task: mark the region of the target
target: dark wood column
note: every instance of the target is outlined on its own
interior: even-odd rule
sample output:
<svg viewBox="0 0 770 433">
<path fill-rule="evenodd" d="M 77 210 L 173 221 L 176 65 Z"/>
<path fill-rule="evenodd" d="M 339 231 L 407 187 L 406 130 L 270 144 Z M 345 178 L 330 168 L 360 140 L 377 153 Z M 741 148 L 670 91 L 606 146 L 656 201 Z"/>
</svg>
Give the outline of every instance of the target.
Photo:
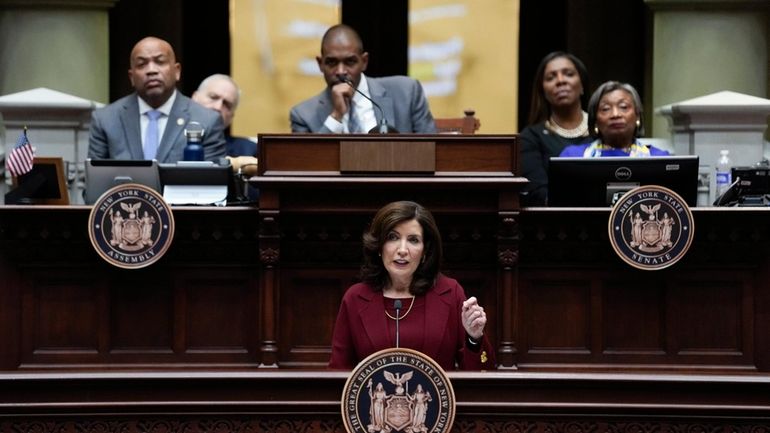
<svg viewBox="0 0 770 433">
<path fill-rule="evenodd" d="M 500 229 L 498 236 L 498 264 L 499 270 L 498 285 L 499 289 L 498 298 L 498 317 L 500 317 L 498 363 L 501 369 L 516 369 L 516 351 L 518 308 L 518 280 L 519 246 L 519 229 L 518 224 L 519 212 L 504 211 L 499 213 Z M 506 206 L 510 209 L 518 208 L 518 206 Z"/>
<path fill-rule="evenodd" d="M 259 227 L 259 259 L 261 270 L 260 285 L 262 317 L 261 326 L 262 330 L 261 334 L 260 353 L 261 358 L 260 367 L 278 367 L 278 345 L 276 331 L 278 324 L 278 307 L 280 288 L 280 278 L 281 240 L 279 219 L 280 213 L 280 197 L 276 191 L 262 190 L 260 194 Z"/>
</svg>

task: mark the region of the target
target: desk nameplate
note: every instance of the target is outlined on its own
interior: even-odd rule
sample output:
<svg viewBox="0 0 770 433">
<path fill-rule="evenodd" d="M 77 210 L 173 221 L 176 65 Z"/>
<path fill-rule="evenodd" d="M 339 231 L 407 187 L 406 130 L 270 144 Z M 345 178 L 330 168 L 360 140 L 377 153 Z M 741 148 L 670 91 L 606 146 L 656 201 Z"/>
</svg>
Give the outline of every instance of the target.
<svg viewBox="0 0 770 433">
<path fill-rule="evenodd" d="M 345 173 L 434 173 L 436 168 L 436 144 L 432 141 L 340 141 L 340 172 Z"/>
</svg>

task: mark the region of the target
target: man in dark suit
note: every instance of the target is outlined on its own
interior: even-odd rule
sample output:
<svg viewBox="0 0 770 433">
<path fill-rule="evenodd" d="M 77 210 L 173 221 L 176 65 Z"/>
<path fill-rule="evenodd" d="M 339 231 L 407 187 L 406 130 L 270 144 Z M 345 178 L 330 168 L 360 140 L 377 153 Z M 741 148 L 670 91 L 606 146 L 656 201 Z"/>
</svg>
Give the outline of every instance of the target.
<svg viewBox="0 0 770 433">
<path fill-rule="evenodd" d="M 203 106 L 214 110 L 220 113 L 226 130 L 231 126 L 237 108 L 240 100 L 240 90 L 236 83 L 230 76 L 223 74 L 213 74 L 202 81 L 197 89 L 192 96 L 192 100 Z M 234 136 L 227 133 L 225 135 L 227 156 L 235 157 L 240 156 L 257 156 L 257 143 L 247 138 Z"/>
<path fill-rule="evenodd" d="M 383 115 L 355 89 L 367 95 L 381 107 L 387 123 L 402 133 L 435 133 L 435 124 L 422 88 L 418 82 L 405 76 L 395 76 L 379 78 L 366 77 L 363 73 L 368 65 L 368 53 L 364 52 L 361 38 L 350 26 L 336 25 L 326 31 L 321 42 L 321 56 L 315 58 L 328 87 L 317 95 L 293 107 L 290 112 L 291 132 L 338 133 L 365 133 L 379 124 Z"/>
<path fill-rule="evenodd" d="M 201 106 L 177 91 L 176 86 L 181 74 L 181 65 L 176 62 L 175 53 L 168 42 L 154 37 L 147 37 L 138 42 L 131 52 L 128 76 L 135 92 L 93 112 L 90 129 L 88 158 L 97 159 L 155 159 L 163 163 L 173 163 L 183 159 L 183 153 L 186 142 L 184 130 L 188 123 L 194 121 L 200 123 L 205 130 L 202 143 L 205 160 L 216 161 L 225 156 L 225 144 L 222 119 L 217 113 Z"/>
</svg>

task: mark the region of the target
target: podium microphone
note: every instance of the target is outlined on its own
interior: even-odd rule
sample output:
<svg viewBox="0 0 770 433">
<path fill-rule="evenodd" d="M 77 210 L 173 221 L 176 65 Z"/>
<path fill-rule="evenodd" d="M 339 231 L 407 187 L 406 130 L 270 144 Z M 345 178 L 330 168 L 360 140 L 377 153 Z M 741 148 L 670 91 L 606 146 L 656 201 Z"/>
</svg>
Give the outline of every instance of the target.
<svg viewBox="0 0 770 433">
<path fill-rule="evenodd" d="M 399 329 L 400 311 L 402 307 L 402 302 L 400 299 L 396 299 L 395 301 L 394 299 L 394 305 L 396 317 L 395 322 L 396 326 L 395 335 L 395 347 L 399 349 Z"/>
<path fill-rule="evenodd" d="M 382 134 L 391 133 L 398 133 L 398 130 L 388 124 L 384 111 L 374 100 L 359 90 L 357 88 L 351 79 L 347 75 L 339 74 L 336 76 L 340 83 L 346 83 L 356 92 L 372 103 L 375 108 L 378 109 L 381 116 L 379 124 L 370 130 L 369 133 L 378 133 Z"/>
</svg>

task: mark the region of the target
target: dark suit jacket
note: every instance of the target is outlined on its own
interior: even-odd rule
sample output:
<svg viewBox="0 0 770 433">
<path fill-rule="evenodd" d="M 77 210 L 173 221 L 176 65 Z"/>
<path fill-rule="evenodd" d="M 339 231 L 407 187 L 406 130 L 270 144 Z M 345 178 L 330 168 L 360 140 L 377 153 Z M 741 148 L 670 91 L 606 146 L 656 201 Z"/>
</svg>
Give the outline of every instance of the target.
<svg viewBox="0 0 770 433">
<path fill-rule="evenodd" d="M 247 138 L 234 136 L 226 136 L 226 152 L 227 156 L 237 157 L 238 156 L 257 156 L 258 148 L 257 143 Z"/>
<path fill-rule="evenodd" d="M 570 145 L 590 142 L 594 139 L 589 136 L 585 137 L 565 138 L 547 129 L 544 122 L 528 126 L 521 131 L 519 136 L 520 144 L 520 156 L 522 175 L 530 181 L 523 189 L 521 196 L 522 204 L 526 206 L 545 206 L 547 201 L 548 183 L 548 168 L 549 158 L 559 156 L 563 149 Z"/>
<path fill-rule="evenodd" d="M 485 335 L 480 352 L 474 352 L 466 348 L 466 333 L 461 321 L 462 302 L 466 299 L 463 289 L 456 280 L 440 275 L 435 285 L 425 295 L 425 334 L 423 352 L 432 358 L 446 370 L 453 370 L 456 360 L 462 370 L 471 370 L 494 369 L 495 364 L 494 350 Z M 370 286 L 360 283 L 350 287 L 343 298 L 335 325 L 332 344 L 332 354 L 329 367 L 337 369 L 352 369 L 359 362 L 371 354 L 392 346 L 382 292 L 373 290 Z M 485 352 L 486 362 L 482 362 L 481 351 Z"/>
<path fill-rule="evenodd" d="M 144 160 L 137 94 L 133 93 L 93 112 L 90 126 L 88 158 L 99 159 Z M 215 111 L 206 108 L 194 102 L 189 98 L 178 92 L 171 109 L 166 128 L 160 143 L 156 159 L 162 163 L 174 163 L 183 159 L 183 152 L 187 141 L 183 131 L 186 124 L 190 121 L 198 121 L 205 130 L 203 139 L 204 159 L 216 162 L 225 155 L 225 141 L 221 116 Z"/>
<path fill-rule="evenodd" d="M 379 78 L 366 77 L 371 98 L 382 108 L 386 121 L 402 133 L 436 133 L 435 124 L 421 85 L 416 81 L 406 76 L 392 76 Z M 324 122 L 333 110 L 330 89 L 327 88 L 317 95 L 293 107 L 290 112 L 290 119 L 292 132 L 330 133 L 329 129 L 324 126 Z M 379 124 L 382 117 L 380 111 L 375 107 L 375 116 Z"/>
</svg>

